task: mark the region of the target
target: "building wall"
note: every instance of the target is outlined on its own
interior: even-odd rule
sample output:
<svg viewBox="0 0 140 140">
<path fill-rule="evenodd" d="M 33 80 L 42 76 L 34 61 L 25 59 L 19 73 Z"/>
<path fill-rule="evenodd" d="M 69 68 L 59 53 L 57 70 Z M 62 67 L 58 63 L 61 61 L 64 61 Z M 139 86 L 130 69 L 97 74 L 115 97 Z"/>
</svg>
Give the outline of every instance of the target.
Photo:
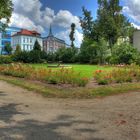
<svg viewBox="0 0 140 140">
<path fill-rule="evenodd" d="M 136 47 L 140 52 L 140 31 L 136 31 L 135 33 L 134 31 L 133 40 L 133 46 Z"/>
<path fill-rule="evenodd" d="M 52 52 L 56 52 L 59 48 L 64 47 L 65 47 L 65 42 L 61 42 L 54 37 L 48 37 L 47 39 L 46 37 L 43 41 L 43 45 L 44 51 L 48 53 L 50 52 L 54 53 Z"/>
<path fill-rule="evenodd" d="M 0 33 L 0 54 L 6 54 L 6 52 L 4 52 L 4 48 L 7 43 L 9 43 L 11 46 L 11 36 L 21 30 L 20 28 L 10 27 L 8 28 L 6 28 L 5 33 L 3 32 L 4 33 Z"/>
<path fill-rule="evenodd" d="M 17 45 L 20 45 L 21 49 L 22 50 L 29 51 L 33 50 L 34 45 L 36 40 L 37 40 L 41 47 L 42 50 L 43 48 L 43 43 L 42 38 L 38 37 L 28 36 L 22 35 L 18 35 L 20 36 L 13 36 L 12 39 L 12 44 L 13 50 L 15 50 Z"/>
</svg>

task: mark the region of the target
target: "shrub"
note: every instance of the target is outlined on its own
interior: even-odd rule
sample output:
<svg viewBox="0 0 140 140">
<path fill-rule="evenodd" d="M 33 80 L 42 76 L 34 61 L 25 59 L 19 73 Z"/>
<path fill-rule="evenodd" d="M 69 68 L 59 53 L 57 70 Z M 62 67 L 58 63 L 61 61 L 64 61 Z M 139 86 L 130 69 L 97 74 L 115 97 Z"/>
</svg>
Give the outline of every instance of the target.
<svg viewBox="0 0 140 140">
<path fill-rule="evenodd" d="M 113 70 L 109 72 L 103 71 L 102 70 L 98 70 L 94 73 L 94 77 L 97 83 L 100 85 L 100 84 L 103 85 L 111 83 L 122 83 L 127 82 L 140 81 L 140 67 L 135 65 L 130 65 L 132 66 L 128 66 L 121 68 L 116 68 Z"/>
<path fill-rule="evenodd" d="M 46 53 L 38 50 L 33 50 L 29 52 L 25 51 L 21 51 L 23 52 L 16 53 L 13 55 L 13 59 L 15 62 L 30 63 L 43 63 L 47 60 L 45 60 L 47 56 L 46 57 Z"/>
<path fill-rule="evenodd" d="M 111 64 L 118 64 L 122 63 L 127 64 L 137 63 L 138 65 L 140 58 L 139 56 L 140 54 L 137 49 L 133 47 L 133 46 L 129 44 L 124 43 L 120 45 L 116 45 L 114 46 L 112 51 L 112 55 L 109 61 Z"/>
<path fill-rule="evenodd" d="M 10 56 L 0 56 L 0 64 L 9 64 L 13 62 L 12 59 L 12 57 Z"/>
<path fill-rule="evenodd" d="M 0 74 L 8 75 L 21 78 L 25 78 L 33 80 L 37 80 L 46 82 L 50 84 L 70 84 L 74 86 L 84 86 L 88 83 L 89 79 L 81 76 L 79 72 L 76 72 L 72 69 L 64 69 L 66 68 L 51 70 L 53 69 L 45 69 L 39 68 L 41 69 L 35 69 L 35 68 L 28 65 L 21 64 L 19 63 L 20 64 L 3 65 L 0 66 Z"/>
</svg>

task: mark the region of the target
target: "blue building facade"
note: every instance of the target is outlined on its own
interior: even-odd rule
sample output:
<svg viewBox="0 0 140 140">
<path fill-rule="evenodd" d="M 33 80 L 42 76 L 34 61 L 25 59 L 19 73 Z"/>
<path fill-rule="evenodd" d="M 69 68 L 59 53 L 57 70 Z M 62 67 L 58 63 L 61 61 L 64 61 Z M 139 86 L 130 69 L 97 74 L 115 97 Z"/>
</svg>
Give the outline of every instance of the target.
<svg viewBox="0 0 140 140">
<path fill-rule="evenodd" d="M 4 48 L 6 44 L 10 44 L 11 46 L 11 39 L 12 35 L 13 35 L 21 30 L 20 28 L 14 27 L 8 27 L 5 32 L 0 33 L 0 54 L 6 54 L 6 51 L 5 53 Z"/>
</svg>

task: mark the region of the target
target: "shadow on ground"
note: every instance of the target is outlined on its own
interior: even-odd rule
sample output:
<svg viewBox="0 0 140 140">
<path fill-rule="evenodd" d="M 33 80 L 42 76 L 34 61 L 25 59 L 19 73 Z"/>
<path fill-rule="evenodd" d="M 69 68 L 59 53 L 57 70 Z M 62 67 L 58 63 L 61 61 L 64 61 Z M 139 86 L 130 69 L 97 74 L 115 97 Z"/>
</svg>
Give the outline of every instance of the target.
<svg viewBox="0 0 140 140">
<path fill-rule="evenodd" d="M 0 91 L 0 96 L 7 96 L 7 94 L 2 91 Z"/>
<path fill-rule="evenodd" d="M 90 121 L 75 120 L 74 116 L 65 115 L 61 115 L 56 118 L 56 119 L 51 121 L 51 122 L 45 123 L 40 121 L 34 120 L 28 120 L 17 122 L 15 123 L 17 124 L 11 125 L 12 121 L 12 116 L 20 114 L 25 115 L 25 113 L 19 112 L 16 108 L 17 105 L 18 107 L 18 104 L 10 104 L 8 105 L 7 105 L 0 107 L 0 122 L 2 121 L 9 124 L 3 127 L 0 127 L 0 139 L 3 140 L 74 140 L 76 139 L 72 138 L 72 135 L 68 136 L 66 134 L 60 133 L 56 130 L 63 128 L 64 129 L 71 129 L 69 128 L 73 125 L 84 125 L 82 126 L 92 125 L 95 123 Z M 81 129 L 76 129 L 72 131 L 74 131 L 78 134 L 88 133 L 91 137 L 89 139 L 89 137 L 85 140 L 103 140 L 105 139 L 95 138 L 94 137 L 94 133 L 98 131 L 94 129 L 79 128 Z"/>
</svg>

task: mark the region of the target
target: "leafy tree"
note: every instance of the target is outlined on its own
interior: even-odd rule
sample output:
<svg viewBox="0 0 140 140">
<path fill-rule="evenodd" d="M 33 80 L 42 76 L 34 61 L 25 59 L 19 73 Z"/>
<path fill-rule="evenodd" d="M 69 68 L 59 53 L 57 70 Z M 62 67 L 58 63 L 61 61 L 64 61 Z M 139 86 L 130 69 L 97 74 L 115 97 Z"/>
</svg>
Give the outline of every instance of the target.
<svg viewBox="0 0 140 140">
<path fill-rule="evenodd" d="M 0 22 L 0 31 L 3 31 L 7 25 L 9 23 L 10 19 L 13 9 L 13 7 L 12 0 L 1 0 L 0 3 L 0 21 L 3 19 L 7 21 L 5 22 Z"/>
<path fill-rule="evenodd" d="M 98 63 L 97 52 L 97 47 L 96 42 L 92 42 L 94 41 L 88 38 L 85 38 L 81 46 L 80 51 L 79 58 L 80 56 L 80 62 L 85 63 L 92 63 L 97 64 Z"/>
<path fill-rule="evenodd" d="M 56 59 L 57 61 L 61 61 L 65 63 L 73 63 L 77 61 L 77 56 L 78 52 L 77 48 L 73 47 L 75 48 L 67 48 L 63 47 L 59 49 L 56 53 Z"/>
<path fill-rule="evenodd" d="M 115 45 L 113 48 L 112 52 L 112 56 L 110 60 L 110 62 L 114 64 L 114 63 L 117 64 L 123 63 L 128 64 L 134 63 L 137 62 L 137 61 L 139 58 L 140 53 L 138 52 L 136 48 L 135 48 L 129 44 L 124 44 L 126 43 L 119 45 Z"/>
<path fill-rule="evenodd" d="M 36 50 L 41 51 L 41 47 L 37 40 L 36 39 L 33 50 Z"/>
<path fill-rule="evenodd" d="M 93 26 L 94 24 L 93 19 L 91 15 L 91 12 L 86 9 L 85 8 L 85 7 L 82 8 L 83 16 L 84 17 L 80 17 L 80 21 L 83 32 L 84 38 L 92 38 L 93 37 L 93 33 L 92 35 L 93 31 Z"/>
<path fill-rule="evenodd" d="M 111 56 L 111 53 L 109 49 L 108 50 L 108 46 L 107 43 L 105 39 L 102 38 L 96 43 L 97 47 L 97 56 L 99 59 L 99 63 L 101 64 L 105 64 L 106 63 L 106 59 L 110 56 Z"/>
<path fill-rule="evenodd" d="M 10 44 L 11 43 L 7 43 L 5 46 L 4 50 L 8 53 L 6 54 L 11 54 L 12 50 L 12 48 Z"/>
<path fill-rule="evenodd" d="M 76 25 L 73 23 L 71 25 L 71 31 L 69 36 L 71 41 L 71 47 L 74 48 L 74 44 L 75 38 L 74 36 L 75 30 Z"/>
<path fill-rule="evenodd" d="M 112 51 L 112 48 L 117 41 L 117 39 L 121 36 L 123 36 L 124 29 L 125 29 L 129 30 L 126 28 L 130 27 L 130 25 L 126 17 L 121 13 L 122 9 L 122 6 L 119 5 L 119 0 L 98 0 L 99 10 L 98 8 L 97 19 L 97 23 L 101 37 L 105 38 L 109 43 L 109 46 Z"/>
<path fill-rule="evenodd" d="M 21 52 L 21 48 L 20 45 L 17 45 L 16 47 L 15 54 L 17 54 Z"/>
</svg>

